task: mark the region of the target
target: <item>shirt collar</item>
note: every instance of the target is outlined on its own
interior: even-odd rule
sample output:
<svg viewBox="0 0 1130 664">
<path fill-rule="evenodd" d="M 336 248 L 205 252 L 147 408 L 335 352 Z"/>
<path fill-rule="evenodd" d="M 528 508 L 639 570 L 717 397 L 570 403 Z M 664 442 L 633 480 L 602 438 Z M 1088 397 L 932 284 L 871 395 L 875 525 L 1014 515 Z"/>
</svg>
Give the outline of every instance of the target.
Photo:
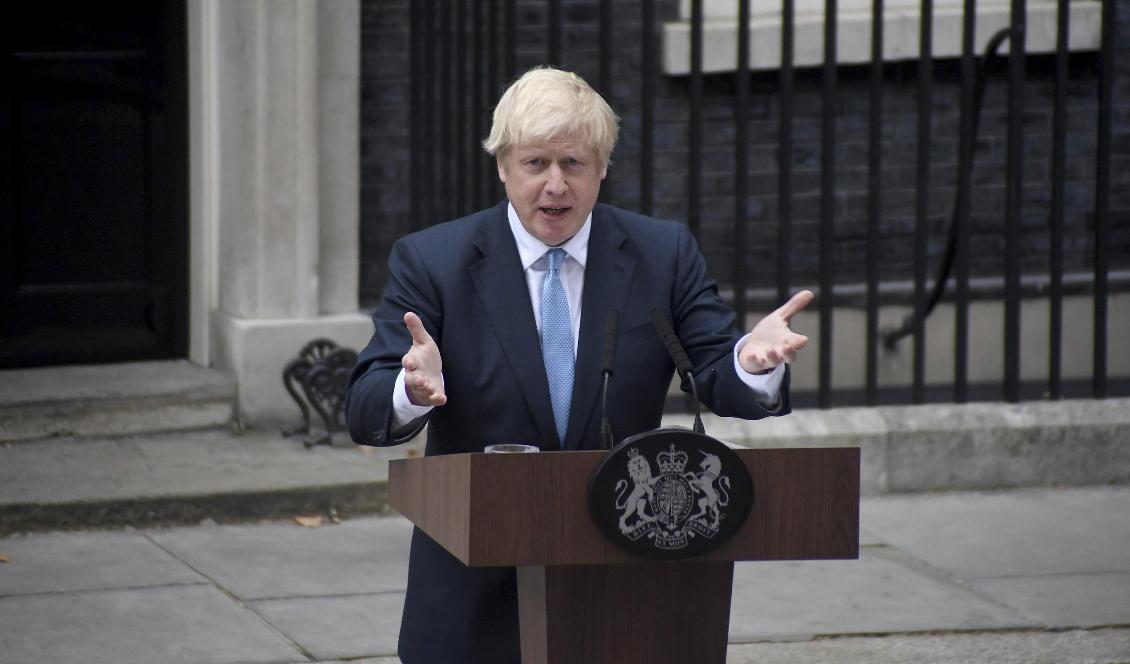
<svg viewBox="0 0 1130 664">
<path fill-rule="evenodd" d="M 512 204 L 508 203 L 507 214 L 511 231 L 515 239 L 520 256 L 523 270 L 527 270 L 551 248 L 529 233 L 522 224 Z M 592 213 L 590 212 L 585 222 L 577 233 L 560 247 L 566 251 L 569 257 L 577 261 L 584 268 L 587 258 L 587 247 L 591 229 Z"/>
</svg>

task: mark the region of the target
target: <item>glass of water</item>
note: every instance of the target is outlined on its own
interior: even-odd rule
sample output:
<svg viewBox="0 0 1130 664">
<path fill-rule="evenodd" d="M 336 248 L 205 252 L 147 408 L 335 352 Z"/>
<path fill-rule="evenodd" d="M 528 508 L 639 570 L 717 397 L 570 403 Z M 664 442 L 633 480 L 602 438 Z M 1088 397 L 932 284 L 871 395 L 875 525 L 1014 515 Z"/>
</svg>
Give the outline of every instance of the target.
<svg viewBox="0 0 1130 664">
<path fill-rule="evenodd" d="M 537 446 L 525 444 L 505 443 L 499 443 L 497 444 L 491 444 L 484 447 L 484 453 L 535 453 L 540 451 Z"/>
</svg>

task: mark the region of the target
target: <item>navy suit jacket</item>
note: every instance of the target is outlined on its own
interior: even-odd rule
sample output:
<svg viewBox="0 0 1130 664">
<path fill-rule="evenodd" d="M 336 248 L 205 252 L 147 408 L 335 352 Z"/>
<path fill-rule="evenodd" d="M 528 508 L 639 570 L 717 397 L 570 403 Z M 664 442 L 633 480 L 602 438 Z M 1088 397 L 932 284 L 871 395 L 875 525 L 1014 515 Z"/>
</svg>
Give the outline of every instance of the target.
<svg viewBox="0 0 1130 664">
<path fill-rule="evenodd" d="M 654 219 L 598 203 L 594 209 L 587 257 L 571 412 L 565 441 L 558 440 L 530 297 L 504 202 L 492 208 L 400 238 L 391 250 L 388 286 L 373 316 L 375 331 L 352 373 L 345 411 L 354 442 L 371 446 L 404 443 L 428 423 L 426 455 L 482 451 L 483 445 L 495 442 L 533 443 L 545 450 L 600 448 L 600 359 L 606 314 L 613 309 L 622 312 L 614 375 L 609 385 L 608 413 L 616 440 L 659 426 L 674 366 L 651 323 L 650 310 L 659 307 L 667 313 L 693 364 L 698 395 L 716 414 L 750 419 L 789 412 L 787 374 L 778 408 L 771 412 L 759 405 L 733 370 L 732 350 L 740 334 L 734 312 L 721 301 L 698 248 L 684 225 Z M 418 529 L 413 534 L 408 586 L 398 652 L 406 664 L 520 662 L 514 568 L 467 568 Z M 416 312 L 440 349 L 448 403 L 398 431 L 392 431 L 392 388 L 412 340 L 402 320 L 406 311 Z"/>
</svg>

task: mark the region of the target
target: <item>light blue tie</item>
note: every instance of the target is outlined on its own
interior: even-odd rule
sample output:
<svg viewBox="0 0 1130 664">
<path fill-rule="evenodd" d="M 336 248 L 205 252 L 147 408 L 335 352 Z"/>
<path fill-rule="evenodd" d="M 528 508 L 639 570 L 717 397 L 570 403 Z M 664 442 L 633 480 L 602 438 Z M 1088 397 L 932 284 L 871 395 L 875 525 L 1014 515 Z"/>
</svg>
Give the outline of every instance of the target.
<svg viewBox="0 0 1130 664">
<path fill-rule="evenodd" d="M 567 255 L 563 249 L 555 248 L 547 251 L 548 270 L 542 285 L 541 312 L 541 344 L 556 428 L 563 448 L 568 424 L 575 367 L 572 327 L 569 305 L 560 277 L 560 268 Z"/>
</svg>

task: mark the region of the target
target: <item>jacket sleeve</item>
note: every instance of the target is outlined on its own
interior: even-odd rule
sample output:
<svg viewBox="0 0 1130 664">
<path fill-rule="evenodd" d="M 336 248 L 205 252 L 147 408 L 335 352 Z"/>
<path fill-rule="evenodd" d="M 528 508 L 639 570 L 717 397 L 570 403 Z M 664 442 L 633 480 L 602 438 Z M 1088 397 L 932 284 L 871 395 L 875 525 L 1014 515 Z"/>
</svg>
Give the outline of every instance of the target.
<svg viewBox="0 0 1130 664">
<path fill-rule="evenodd" d="M 416 436 L 430 417 L 425 416 L 396 431 L 392 431 L 393 413 L 392 390 L 401 367 L 401 359 L 411 345 L 411 336 L 402 320 L 405 312 L 412 311 L 419 315 L 427 331 L 442 349 L 442 341 L 438 332 L 441 328 L 442 312 L 438 294 L 424 261 L 410 236 L 395 242 L 389 258 L 389 281 L 380 303 L 373 314 L 374 333 L 368 344 L 361 352 L 350 377 L 344 414 L 354 443 L 377 446 L 397 445 Z"/>
<path fill-rule="evenodd" d="M 707 273 L 704 259 L 689 231 L 684 227 L 679 229 L 674 293 L 671 305 L 673 324 L 694 366 L 694 376 L 699 398 L 715 413 L 722 416 L 754 419 L 790 413 L 789 394 L 789 373 L 785 376 L 776 408 L 770 410 L 761 405 L 734 371 L 732 356 L 734 346 L 744 332 L 739 328 L 734 311 L 720 299 L 716 283 Z M 689 391 L 689 386 L 683 385 L 684 391 Z"/>
</svg>

